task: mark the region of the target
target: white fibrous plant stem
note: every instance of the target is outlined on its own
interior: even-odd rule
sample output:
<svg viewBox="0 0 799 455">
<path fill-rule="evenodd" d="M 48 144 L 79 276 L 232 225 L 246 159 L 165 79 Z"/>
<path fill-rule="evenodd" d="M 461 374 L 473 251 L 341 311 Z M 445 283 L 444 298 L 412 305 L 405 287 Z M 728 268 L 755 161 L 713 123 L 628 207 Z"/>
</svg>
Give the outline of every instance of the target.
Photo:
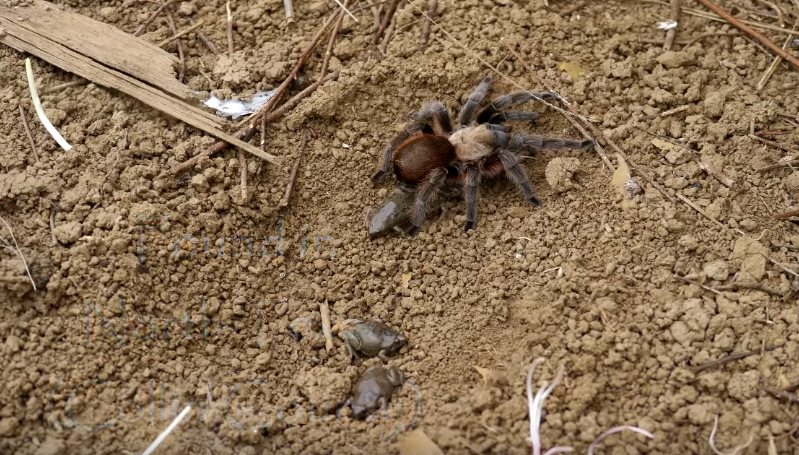
<svg viewBox="0 0 799 455">
<path fill-rule="evenodd" d="M 563 366 L 561 365 L 555 378 L 551 383 L 545 384 L 537 393 L 533 394 L 533 378 L 534 372 L 538 365 L 544 362 L 545 358 L 538 358 L 534 360 L 529 369 L 527 377 L 527 393 L 530 421 L 530 439 L 533 446 L 532 455 L 541 455 L 541 450 L 540 425 L 545 401 L 563 378 L 564 370 Z M 588 455 L 593 455 L 594 449 L 596 445 L 610 435 L 627 430 L 633 431 L 649 438 L 655 438 L 650 432 L 635 426 L 619 426 L 610 429 L 598 436 L 591 444 L 588 449 Z M 546 455 L 553 455 L 559 453 L 567 453 L 575 451 L 572 447 L 566 446 L 558 446 L 550 449 L 543 454 Z"/>
<path fill-rule="evenodd" d="M 715 444 L 715 438 L 718 427 L 718 423 L 719 417 L 716 415 L 713 427 L 708 441 L 711 448 L 716 455 L 737 455 L 741 451 L 747 448 L 753 442 L 754 438 L 752 433 L 746 443 L 734 448 L 731 452 L 724 453 L 718 450 Z"/>
<path fill-rule="evenodd" d="M 187 406 L 176 418 L 163 433 L 161 433 L 158 437 L 142 455 L 149 455 L 153 453 L 156 449 L 163 441 L 177 426 L 190 411 L 192 406 Z"/>
<path fill-rule="evenodd" d="M 35 110 L 40 120 L 45 128 L 61 147 L 65 150 L 69 151 L 72 147 L 60 134 L 55 128 L 49 120 L 46 115 L 40 101 L 34 79 L 31 63 L 29 57 L 26 60 L 26 72 L 30 91 Z"/>
</svg>

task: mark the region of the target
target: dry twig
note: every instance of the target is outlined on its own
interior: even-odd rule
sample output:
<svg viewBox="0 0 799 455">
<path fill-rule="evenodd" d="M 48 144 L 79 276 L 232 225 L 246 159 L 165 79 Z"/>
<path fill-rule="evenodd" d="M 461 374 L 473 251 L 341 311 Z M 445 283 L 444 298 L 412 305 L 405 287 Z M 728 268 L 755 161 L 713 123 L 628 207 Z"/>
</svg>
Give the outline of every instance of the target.
<svg viewBox="0 0 799 455">
<path fill-rule="evenodd" d="M 320 73 L 320 79 L 326 75 L 330 59 L 332 55 L 339 29 L 343 21 L 344 17 L 343 12 L 340 12 L 334 26 L 328 43 Z M 349 2 L 349 0 L 345 0 L 344 4 L 347 5 Z"/>
<path fill-rule="evenodd" d="M 152 14 L 133 34 L 133 36 L 139 36 L 143 33 L 147 26 L 153 22 L 161 13 L 165 9 L 169 6 L 175 3 L 180 0 L 170 0 L 164 3 L 154 12 Z"/>
<path fill-rule="evenodd" d="M 425 48 L 429 40 L 431 28 L 432 20 L 436 17 L 437 11 L 438 0 L 429 0 L 428 10 L 427 15 L 429 18 L 424 21 L 422 31 L 421 40 L 419 48 L 421 51 Z"/>
<path fill-rule="evenodd" d="M 702 371 L 727 364 L 728 363 L 746 358 L 755 355 L 761 354 L 764 352 L 770 352 L 776 350 L 779 346 L 768 346 L 763 349 L 753 350 L 729 355 L 720 359 L 702 364 L 690 369 L 696 374 Z"/>
<path fill-rule="evenodd" d="M 233 36 L 232 27 L 233 18 L 230 6 L 230 1 L 228 0 L 226 3 L 227 34 L 228 48 L 228 55 L 232 57 L 234 50 Z"/>
<path fill-rule="evenodd" d="M 680 18 L 681 3 L 680 0 L 670 0 L 670 16 L 671 20 L 678 24 L 679 24 Z M 667 51 L 671 50 L 673 43 L 677 33 L 678 25 L 667 31 L 664 46 L 664 50 Z"/>
<path fill-rule="evenodd" d="M 182 45 L 179 39 L 176 44 L 180 61 L 180 71 L 178 79 L 182 83 L 185 76 L 186 66 L 185 57 Z M 170 29 L 173 34 L 173 38 L 178 34 L 176 24 L 173 16 L 170 9 L 166 9 L 166 21 Z"/>
<path fill-rule="evenodd" d="M 282 105 L 275 111 L 261 117 L 265 123 L 272 122 L 297 105 L 300 101 L 308 96 L 327 81 L 334 80 L 338 77 L 339 72 L 335 72 L 329 74 L 323 79 L 314 83 Z M 212 155 L 224 149 L 228 143 L 220 141 L 216 143 L 201 153 L 174 167 L 169 171 L 174 175 L 180 174 L 193 166 L 201 159 Z M 237 132 L 237 136 L 245 141 L 249 140 L 252 136 L 255 130 L 254 122 L 248 127 Z"/>
<path fill-rule="evenodd" d="M 300 146 L 298 150 L 298 155 L 289 178 L 289 182 L 285 191 L 284 195 L 279 204 L 280 207 L 284 207 L 288 206 L 288 205 L 294 185 L 296 181 L 301 161 L 304 155 L 305 149 L 307 144 L 308 136 L 307 132 L 304 132 L 302 141 Z"/>
<path fill-rule="evenodd" d="M 196 35 L 213 54 L 218 55 L 219 51 L 211 40 L 200 30 L 196 30 L 195 33 Z M 195 23 L 193 19 L 189 17 L 189 24 L 194 25 Z"/>
<path fill-rule="evenodd" d="M 239 150 L 238 156 L 239 160 L 239 164 L 241 168 L 241 179 L 240 183 L 242 196 L 242 202 L 245 203 L 247 202 L 248 194 L 247 190 L 248 178 L 248 173 L 246 156 L 243 151 Z"/>
<path fill-rule="evenodd" d="M 195 23 L 188 28 L 176 34 L 171 37 L 166 39 L 157 45 L 159 47 L 163 47 L 168 44 L 190 33 L 195 31 L 203 25 L 205 24 L 204 19 L 199 22 Z"/>
<path fill-rule="evenodd" d="M 18 106 L 23 126 L 30 143 L 32 151 L 36 161 L 40 161 L 38 155 L 34 140 L 31 133 L 24 109 L 21 104 Z"/>
<path fill-rule="evenodd" d="M 762 384 L 758 387 L 762 390 L 778 398 L 794 403 L 799 403 L 799 396 L 796 395 L 788 391 L 779 389 L 779 388 L 765 384 Z"/>
<path fill-rule="evenodd" d="M 391 21 L 398 6 L 399 0 L 391 0 L 391 1 L 381 22 L 380 25 L 374 35 L 372 45 L 377 46 L 380 42 L 381 38 L 385 30 L 388 26 Z"/>
<path fill-rule="evenodd" d="M 776 214 L 774 218 L 781 219 L 785 219 L 790 218 L 795 216 L 799 216 L 799 209 L 793 209 L 791 210 Z"/>
<path fill-rule="evenodd" d="M 90 81 L 83 79 L 65 83 L 50 87 L 42 89 L 40 93 L 41 95 L 45 95 L 51 93 L 60 91 L 69 88 L 85 84 Z"/>
<path fill-rule="evenodd" d="M 334 347 L 331 330 L 330 312 L 329 307 L 327 300 L 320 304 L 320 311 L 322 323 L 322 329 L 325 340 L 326 351 L 330 352 Z"/>
<path fill-rule="evenodd" d="M 57 246 L 58 242 L 57 238 L 55 234 L 55 219 L 56 209 L 55 204 L 52 204 L 49 217 L 49 223 L 51 235 L 51 238 L 53 246 Z"/>
<path fill-rule="evenodd" d="M 680 193 L 676 193 L 677 197 L 699 213 L 715 224 L 723 229 L 728 230 L 733 230 L 712 217 L 694 203 Z M 746 235 L 741 231 L 736 229 L 737 232 L 742 235 Z"/>
<path fill-rule="evenodd" d="M 757 40 L 779 56 L 788 61 L 799 70 L 799 59 L 782 49 L 767 38 L 735 18 L 710 0 L 696 0 L 698 1 L 733 25 Z"/>
<path fill-rule="evenodd" d="M 18 255 L 22 262 L 32 286 L 34 291 L 37 291 L 36 285 L 33 279 L 31 274 L 26 260 L 17 242 L 12 229 L 8 223 L 0 216 L 0 221 L 4 224 L 9 233 L 14 244 L 13 246 L 4 237 L 0 237 L 0 247 L 8 250 Z"/>
</svg>

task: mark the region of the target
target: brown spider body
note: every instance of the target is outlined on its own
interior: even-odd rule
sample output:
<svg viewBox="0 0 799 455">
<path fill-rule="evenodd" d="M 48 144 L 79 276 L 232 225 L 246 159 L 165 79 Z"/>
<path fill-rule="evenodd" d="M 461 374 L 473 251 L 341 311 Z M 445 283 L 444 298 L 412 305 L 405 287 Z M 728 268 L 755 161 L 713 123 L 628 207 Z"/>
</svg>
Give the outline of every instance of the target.
<svg viewBox="0 0 799 455">
<path fill-rule="evenodd" d="M 429 103 L 411 115 L 415 121 L 387 145 L 381 167 L 372 177 L 374 184 L 382 179 L 393 165 L 394 175 L 403 187 L 416 191 L 416 201 L 411 210 L 412 226 L 407 234 L 416 235 L 424 222 L 426 206 L 443 185 L 457 184 L 463 186 L 467 205 L 465 231 L 476 226 L 476 203 L 481 180 L 495 177 L 503 173 L 520 188 L 531 206 L 540 206 L 541 202 L 535 195 L 518 157 L 525 152 L 533 153 L 538 150 L 563 148 L 584 149 L 594 145 L 593 141 L 575 141 L 567 139 L 533 136 L 523 132 L 512 133 L 503 123 L 508 120 L 535 120 L 540 116 L 534 112 L 508 111 L 502 110 L 532 99 L 553 99 L 555 95 L 547 93 L 516 92 L 499 97 L 476 114 L 476 124 L 471 124 L 475 111 L 490 89 L 491 77 L 485 77 L 460 110 L 457 128 L 453 128 L 447 109 L 441 102 Z"/>
<path fill-rule="evenodd" d="M 395 175 L 400 182 L 409 185 L 417 185 L 427 178 L 431 169 L 450 166 L 456 157 L 455 149 L 446 137 L 428 134 L 413 137 L 404 142 L 397 148 L 392 157 Z"/>
</svg>

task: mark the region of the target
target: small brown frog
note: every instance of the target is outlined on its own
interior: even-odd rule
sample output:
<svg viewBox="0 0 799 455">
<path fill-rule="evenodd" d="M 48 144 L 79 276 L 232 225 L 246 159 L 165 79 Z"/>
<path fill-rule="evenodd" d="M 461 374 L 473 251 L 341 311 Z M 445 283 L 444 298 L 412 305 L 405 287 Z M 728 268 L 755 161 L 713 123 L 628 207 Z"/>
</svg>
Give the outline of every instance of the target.
<svg viewBox="0 0 799 455">
<path fill-rule="evenodd" d="M 353 388 L 353 397 L 351 401 L 352 414 L 355 419 L 364 419 L 373 412 L 381 407 L 389 403 L 394 392 L 397 388 L 401 387 L 404 381 L 404 376 L 400 370 L 394 366 L 386 368 L 380 365 L 374 365 L 365 371 Z"/>
<path fill-rule="evenodd" d="M 344 321 L 350 326 L 347 329 L 338 331 L 338 337 L 342 340 L 348 348 L 352 357 L 357 357 L 358 352 L 368 357 L 377 356 L 385 362 L 389 362 L 387 357 L 396 353 L 407 343 L 407 338 L 402 334 L 393 330 L 383 323 L 376 321 L 367 321 L 365 322 L 355 319 Z"/>
</svg>

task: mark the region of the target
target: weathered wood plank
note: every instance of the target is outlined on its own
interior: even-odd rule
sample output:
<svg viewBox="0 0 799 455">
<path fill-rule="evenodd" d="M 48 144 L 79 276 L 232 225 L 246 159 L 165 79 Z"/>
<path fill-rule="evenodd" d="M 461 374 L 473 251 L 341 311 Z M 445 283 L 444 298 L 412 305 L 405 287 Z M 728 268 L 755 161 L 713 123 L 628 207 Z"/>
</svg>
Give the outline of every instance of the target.
<svg viewBox="0 0 799 455">
<path fill-rule="evenodd" d="M 46 61 L 55 66 L 103 86 L 114 89 L 133 97 L 164 113 L 210 134 L 253 155 L 272 163 L 278 163 L 277 158 L 219 129 L 220 119 L 200 109 L 168 95 L 132 77 L 105 66 L 83 55 L 0 16 L 0 29 L 4 29 L 0 36 L 0 42 L 20 51 L 29 53 Z"/>
</svg>

